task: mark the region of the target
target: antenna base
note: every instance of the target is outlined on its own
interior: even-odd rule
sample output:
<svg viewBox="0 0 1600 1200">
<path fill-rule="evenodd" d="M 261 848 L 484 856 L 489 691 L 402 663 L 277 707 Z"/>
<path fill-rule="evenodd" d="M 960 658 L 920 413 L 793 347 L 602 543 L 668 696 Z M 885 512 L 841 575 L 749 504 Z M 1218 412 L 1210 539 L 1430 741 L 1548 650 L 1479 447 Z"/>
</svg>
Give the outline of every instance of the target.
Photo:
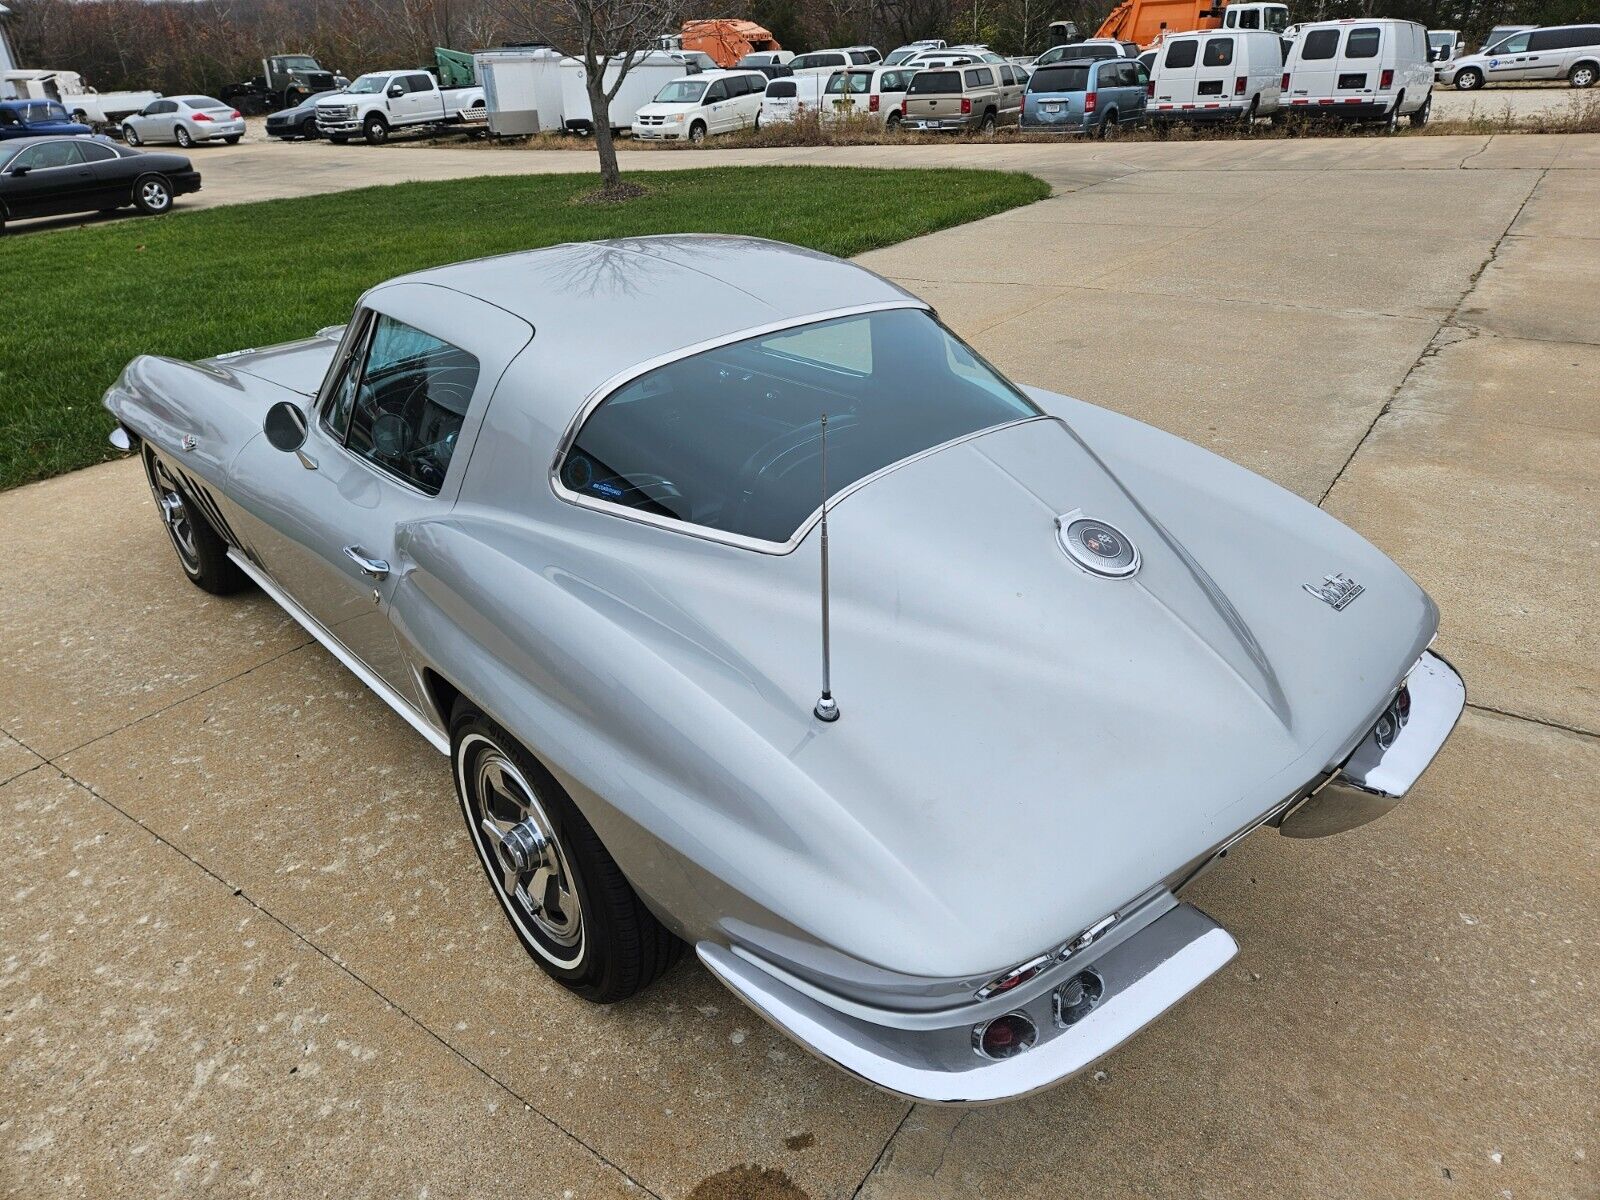
<svg viewBox="0 0 1600 1200">
<path fill-rule="evenodd" d="M 824 694 L 816 703 L 813 710 L 815 717 L 821 721 L 830 723 L 838 720 L 840 715 L 838 706 L 834 699 L 829 695 Z"/>
</svg>

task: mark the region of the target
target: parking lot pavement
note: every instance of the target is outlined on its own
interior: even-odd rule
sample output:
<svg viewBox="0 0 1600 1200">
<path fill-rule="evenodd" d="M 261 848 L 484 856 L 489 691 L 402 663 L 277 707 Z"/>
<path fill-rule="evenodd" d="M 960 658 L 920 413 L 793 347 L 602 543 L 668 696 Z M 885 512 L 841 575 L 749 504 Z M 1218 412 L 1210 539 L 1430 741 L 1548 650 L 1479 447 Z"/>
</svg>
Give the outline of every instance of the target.
<svg viewBox="0 0 1600 1200">
<path fill-rule="evenodd" d="M 1405 804 L 1377 824 L 1319 843 L 1256 835 L 1196 886 L 1192 897 L 1239 937 L 1241 956 L 1190 1000 L 1086 1076 L 1027 1102 L 965 1112 L 917 1108 L 867 1090 L 766 1029 L 691 961 L 633 1003 L 597 1011 L 547 983 L 511 939 L 471 857 L 443 761 L 259 594 L 216 601 L 182 581 L 134 461 L 108 464 L 0 496 L 0 806 L 8 817 L 0 839 L 0 1034 L 9 1104 L 0 1105 L 0 1195 L 167 1195 L 250 1190 L 284 1196 L 433 1194 L 727 1196 L 742 1167 L 771 1168 L 757 1197 L 935 1198 L 1165 1195 L 1594 1197 L 1600 1186 L 1593 1083 L 1600 1065 L 1600 655 L 1591 588 L 1600 576 L 1600 423 L 1595 405 L 1598 138 L 1522 138 L 1207 144 L 1191 164 L 1159 144 L 1043 149 L 1060 194 L 1025 209 L 863 257 L 934 301 L 951 324 L 1012 375 L 1117 408 L 1211 447 L 1329 508 L 1392 555 L 1441 603 L 1440 650 L 1463 670 L 1472 704 L 1457 735 Z"/>
<path fill-rule="evenodd" d="M 1537 117 L 1575 117 L 1594 111 L 1598 102 L 1592 90 L 1574 89 L 1564 84 L 1552 86 L 1533 85 L 1497 86 L 1464 93 L 1442 85 L 1434 88 L 1433 120 L 1446 121 L 1482 119 L 1496 121 L 1521 121 Z"/>
</svg>

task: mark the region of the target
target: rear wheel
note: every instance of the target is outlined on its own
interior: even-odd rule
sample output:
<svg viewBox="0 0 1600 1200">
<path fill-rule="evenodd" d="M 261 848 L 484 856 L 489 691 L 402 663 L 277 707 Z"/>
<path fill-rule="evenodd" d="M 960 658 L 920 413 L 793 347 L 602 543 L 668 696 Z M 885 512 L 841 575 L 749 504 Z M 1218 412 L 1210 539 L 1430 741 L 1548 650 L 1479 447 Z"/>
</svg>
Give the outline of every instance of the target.
<svg viewBox="0 0 1600 1200">
<path fill-rule="evenodd" d="M 1397 131 L 1400 111 L 1405 96 L 1401 93 L 1390 110 L 1384 116 L 1381 126 L 1381 132 L 1386 135 L 1392 134 Z"/>
<path fill-rule="evenodd" d="M 194 139 L 188 130 L 184 125 L 180 124 L 175 127 L 175 139 L 178 146 L 185 149 L 193 147 Z"/>
<path fill-rule="evenodd" d="M 227 547 L 168 468 L 149 446 L 145 444 L 142 454 L 146 475 L 161 519 L 184 572 L 195 585 L 212 594 L 224 595 L 239 591 L 247 581 L 240 569 L 227 555 Z"/>
<path fill-rule="evenodd" d="M 173 202 L 173 196 L 170 182 L 162 175 L 147 175 L 142 177 L 135 183 L 132 194 L 132 202 L 137 209 L 147 215 L 161 215 L 170 210 Z"/>
<path fill-rule="evenodd" d="M 1597 77 L 1600 73 L 1594 64 L 1586 63 L 1581 63 L 1574 66 L 1568 76 L 1570 85 L 1575 88 L 1588 88 L 1595 84 Z"/>
<path fill-rule="evenodd" d="M 1483 86 L 1484 80 L 1483 73 L 1479 69 L 1470 67 L 1458 72 L 1452 83 L 1457 90 L 1466 91 L 1475 90 Z"/>
<path fill-rule="evenodd" d="M 661 975 L 680 953 L 683 944 L 661 925 L 636 894 L 596 834 L 555 778 L 502 727 L 462 699 L 450 719 L 455 786 L 471 840 L 504 913 L 525 950 L 551 977 L 581 997 L 599 1003 L 612 1003 L 633 995 Z"/>
<path fill-rule="evenodd" d="M 1409 121 L 1412 127 L 1421 128 L 1427 125 L 1431 116 L 1431 93 L 1421 107 L 1409 116 Z"/>
<path fill-rule="evenodd" d="M 123 125 L 123 136 L 125 141 L 128 145 L 137 147 L 142 143 L 139 135 L 132 125 Z"/>
<path fill-rule="evenodd" d="M 373 114 L 367 117 L 363 126 L 363 135 L 369 145 L 381 145 L 389 139 L 390 128 L 387 122 L 381 115 Z"/>
<path fill-rule="evenodd" d="M 242 135 L 232 135 L 224 138 L 225 143 L 229 145 L 237 145 L 241 139 Z"/>
<path fill-rule="evenodd" d="M 983 115 L 980 125 L 980 132 L 987 135 L 993 135 L 997 126 L 997 115 L 995 111 L 991 109 L 986 111 Z"/>
<path fill-rule="evenodd" d="M 1096 131 L 1096 136 L 1102 140 L 1115 139 L 1118 132 L 1117 115 L 1115 110 L 1109 110 L 1102 118 Z"/>
<path fill-rule="evenodd" d="M 901 115 L 898 109 L 892 111 L 887 115 L 886 122 L 886 128 L 891 131 L 897 129 L 901 121 Z"/>
</svg>

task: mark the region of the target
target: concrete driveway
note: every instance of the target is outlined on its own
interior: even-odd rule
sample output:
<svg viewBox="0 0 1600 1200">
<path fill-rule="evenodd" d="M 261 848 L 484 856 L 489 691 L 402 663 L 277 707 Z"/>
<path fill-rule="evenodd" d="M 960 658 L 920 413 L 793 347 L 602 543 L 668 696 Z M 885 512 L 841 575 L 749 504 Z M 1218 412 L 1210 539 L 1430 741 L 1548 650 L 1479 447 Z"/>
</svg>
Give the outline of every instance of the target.
<svg viewBox="0 0 1600 1200">
<path fill-rule="evenodd" d="M 690 961 L 634 1003 L 596 1011 L 544 981 L 506 931 L 461 830 L 445 763 L 262 596 L 213 600 L 182 581 L 134 462 L 116 463 L 0 495 L 0 999 L 0 1193 L 15 1196 L 623 1196 L 966 1200 L 978 1196 L 1594 1197 L 1600 1190 L 1600 638 L 1593 592 L 1600 573 L 1600 217 L 1600 137 L 979 148 L 1052 178 L 1059 194 L 1032 207 L 865 256 L 863 261 L 933 299 L 953 325 L 1011 374 L 1114 407 L 1209 446 L 1325 506 L 1389 552 L 1435 595 L 1444 613 L 1439 647 L 1467 677 L 1472 704 L 1448 749 L 1405 804 L 1378 824 L 1320 843 L 1257 834 L 1191 894 L 1239 938 L 1241 956 L 1190 1000 L 1088 1075 L 1028 1102 L 970 1111 L 918 1108 L 868 1090 L 775 1036 Z"/>
</svg>

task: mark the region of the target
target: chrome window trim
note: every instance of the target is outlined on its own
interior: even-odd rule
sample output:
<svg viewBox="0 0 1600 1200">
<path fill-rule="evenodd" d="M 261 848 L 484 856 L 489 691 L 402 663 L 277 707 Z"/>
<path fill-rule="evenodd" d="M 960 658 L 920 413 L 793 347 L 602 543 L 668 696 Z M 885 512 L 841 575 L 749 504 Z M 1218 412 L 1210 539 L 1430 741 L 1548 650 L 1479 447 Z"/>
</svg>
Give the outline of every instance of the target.
<svg viewBox="0 0 1600 1200">
<path fill-rule="evenodd" d="M 654 370 L 720 347 L 816 323 L 876 312 L 909 309 L 924 311 L 937 318 L 930 304 L 909 298 L 827 310 L 750 328 L 683 347 L 631 367 L 608 378 L 588 395 L 565 429 L 547 473 L 549 485 L 557 500 L 614 517 L 738 548 L 771 555 L 785 555 L 797 548 L 822 517 L 820 503 L 783 543 L 760 539 L 641 511 L 579 494 L 566 487 L 560 479 L 560 468 L 588 417 L 610 396 L 634 380 Z M 902 467 L 968 441 L 1028 423 L 1057 419 L 1044 412 L 976 430 L 894 461 L 836 491 L 827 498 L 830 509 L 856 491 Z M 997 375 L 1031 403 L 1025 392 L 997 371 Z M 993 370 L 982 356 L 967 348 L 979 362 Z"/>
</svg>

